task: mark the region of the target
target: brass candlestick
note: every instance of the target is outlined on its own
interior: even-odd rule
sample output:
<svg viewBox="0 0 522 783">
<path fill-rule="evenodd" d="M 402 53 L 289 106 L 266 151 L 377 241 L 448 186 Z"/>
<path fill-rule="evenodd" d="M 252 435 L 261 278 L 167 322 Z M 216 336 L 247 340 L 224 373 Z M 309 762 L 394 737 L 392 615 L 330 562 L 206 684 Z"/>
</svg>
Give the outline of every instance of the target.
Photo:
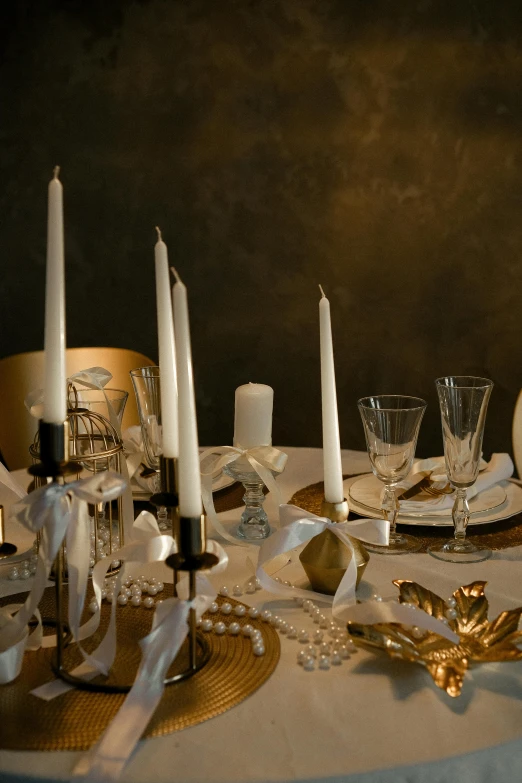
<svg viewBox="0 0 522 783">
<path fill-rule="evenodd" d="M 300 560 L 307 575 L 314 591 L 330 595 L 334 595 L 352 558 L 352 551 L 329 530 L 327 529 L 310 540 L 299 556 Z M 327 517 L 331 522 L 340 523 L 348 520 L 349 510 L 348 503 L 345 498 L 341 503 L 332 503 L 323 499 L 321 510 L 321 516 Z M 357 573 L 357 585 L 359 584 L 369 559 L 369 554 L 361 542 L 353 537 L 349 537 L 354 550 Z"/>
</svg>

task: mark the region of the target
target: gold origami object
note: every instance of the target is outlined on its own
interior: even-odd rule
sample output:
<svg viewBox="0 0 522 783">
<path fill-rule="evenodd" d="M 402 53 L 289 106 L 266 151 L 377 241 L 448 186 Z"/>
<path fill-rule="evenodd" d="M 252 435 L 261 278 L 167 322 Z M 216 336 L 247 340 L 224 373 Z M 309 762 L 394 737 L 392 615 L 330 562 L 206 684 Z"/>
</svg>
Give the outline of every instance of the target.
<svg viewBox="0 0 522 783">
<path fill-rule="evenodd" d="M 369 554 L 363 545 L 358 539 L 348 536 L 352 545 L 353 553 L 330 529 L 326 529 L 310 540 L 299 556 L 302 565 L 314 591 L 331 595 L 335 594 L 340 583 L 353 556 L 354 556 L 357 571 L 356 586 L 359 584 L 369 559 Z M 338 503 L 333 503 L 323 499 L 320 514 L 335 523 L 342 523 L 348 519 L 349 507 L 346 499 Z"/>
<path fill-rule="evenodd" d="M 387 623 L 368 625 L 348 622 L 348 632 L 355 643 L 363 647 L 383 650 L 391 656 L 423 665 L 430 673 L 436 685 L 454 698 L 460 695 L 466 671 L 472 664 L 522 660 L 522 650 L 516 646 L 522 639 L 522 631 L 518 630 L 522 607 L 502 612 L 495 620 L 488 621 L 488 601 L 484 592 L 487 582 L 477 581 L 457 589 L 453 594 L 456 606 L 451 606 L 436 594 L 414 582 L 405 580 L 393 580 L 400 592 L 399 599 L 401 603 L 413 604 L 439 620 L 447 619 L 448 626 L 460 636 L 460 642 L 456 644 L 435 633 L 396 623 Z M 456 617 L 452 616 L 451 608 L 455 611 Z"/>
<path fill-rule="evenodd" d="M 299 556 L 302 565 L 309 580 L 313 590 L 330 595 L 334 595 L 352 558 L 352 552 L 329 528 L 310 540 Z M 354 538 L 350 537 L 354 552 L 357 571 L 356 585 L 359 584 L 369 559 L 369 554 L 360 541 Z"/>
</svg>

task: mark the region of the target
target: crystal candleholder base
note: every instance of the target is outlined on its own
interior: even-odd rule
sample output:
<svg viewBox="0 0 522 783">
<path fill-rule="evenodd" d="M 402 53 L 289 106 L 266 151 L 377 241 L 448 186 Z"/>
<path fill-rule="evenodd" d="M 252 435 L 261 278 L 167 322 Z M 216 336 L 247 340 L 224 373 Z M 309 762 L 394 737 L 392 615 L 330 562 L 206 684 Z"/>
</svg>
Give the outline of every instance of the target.
<svg viewBox="0 0 522 783">
<path fill-rule="evenodd" d="M 267 515 L 263 507 L 265 496 L 263 491 L 264 483 L 258 474 L 248 464 L 244 467 L 239 464 L 240 460 L 223 467 L 224 473 L 243 484 L 245 491 L 243 498 L 245 509 L 242 513 L 240 523 L 236 531 L 237 536 L 246 540 L 261 540 L 267 538 L 271 532 Z"/>
</svg>

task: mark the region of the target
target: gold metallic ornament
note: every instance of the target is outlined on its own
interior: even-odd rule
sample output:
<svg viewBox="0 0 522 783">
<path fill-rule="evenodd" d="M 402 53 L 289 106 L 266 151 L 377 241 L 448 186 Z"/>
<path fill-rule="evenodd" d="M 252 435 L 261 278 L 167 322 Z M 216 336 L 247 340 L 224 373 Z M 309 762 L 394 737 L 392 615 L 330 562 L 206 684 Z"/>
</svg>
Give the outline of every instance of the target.
<svg viewBox="0 0 522 783">
<path fill-rule="evenodd" d="M 352 558 L 352 552 L 331 530 L 327 529 L 310 540 L 299 556 L 302 565 L 314 591 L 334 595 Z M 345 522 L 348 518 L 349 508 L 346 500 L 340 503 L 333 503 L 323 500 L 321 508 L 321 515 L 336 523 Z M 357 572 L 357 585 L 359 584 L 369 559 L 369 554 L 360 541 L 349 536 L 355 553 Z"/>
<path fill-rule="evenodd" d="M 386 623 L 367 625 L 348 622 L 348 632 L 355 643 L 366 648 L 383 650 L 391 656 L 423 665 L 430 673 L 436 685 L 454 698 L 460 695 L 466 671 L 472 664 L 522 660 L 522 650 L 515 645 L 522 640 L 522 631 L 517 630 L 522 611 L 522 607 L 502 612 L 494 621 L 488 621 L 488 601 L 483 590 L 487 582 L 477 581 L 459 588 L 453 593 L 454 607 L 434 593 L 414 582 L 405 580 L 394 580 L 394 584 L 400 589 L 399 602 L 412 604 L 440 620 L 447 619 L 448 626 L 460 636 L 460 642 L 456 644 L 433 632 L 423 632 L 414 626 L 407 626 L 397 623 Z M 457 616 L 452 616 L 452 608 Z"/>
</svg>

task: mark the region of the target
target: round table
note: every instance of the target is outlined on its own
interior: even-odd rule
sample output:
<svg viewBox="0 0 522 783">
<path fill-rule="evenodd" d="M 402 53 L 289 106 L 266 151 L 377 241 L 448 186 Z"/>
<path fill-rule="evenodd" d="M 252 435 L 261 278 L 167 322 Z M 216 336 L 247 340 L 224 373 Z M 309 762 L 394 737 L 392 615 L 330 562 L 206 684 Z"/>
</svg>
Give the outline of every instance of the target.
<svg viewBox="0 0 522 783">
<path fill-rule="evenodd" d="M 182 781 L 186 783 L 259 783 L 266 781 L 358 781 L 382 783 L 460 781 L 511 783 L 522 778 L 522 662 L 481 666 L 467 676 L 461 697 L 453 700 L 434 686 L 428 673 L 420 667 L 385 658 L 360 650 L 338 668 L 308 672 L 296 664 L 299 642 L 281 637 L 281 662 L 273 675 L 258 691 L 225 714 L 201 724 L 169 736 L 142 741 L 121 778 L 138 783 Z M 458 586 L 477 580 L 486 580 L 491 616 L 522 604 L 522 546 L 495 552 L 489 562 L 467 565 L 445 564 L 422 554 L 391 557 L 372 555 L 358 593 L 363 600 L 376 591 L 385 597 L 397 596 L 392 579 L 412 579 L 446 597 Z M 3 783 L 67 779 L 80 753 L 15 752 L 2 749 L 0 753 L 0 778 Z M 287 448 L 288 465 L 278 482 L 285 502 L 299 489 L 322 479 L 322 453 L 319 449 Z M 315 626 L 296 604 L 262 591 L 240 598 L 248 604 L 270 608 L 299 628 Z M 241 547 L 225 543 L 230 560 L 228 572 L 216 578 L 216 586 L 243 583 L 251 573 L 248 559 L 255 561 L 257 546 Z M 343 450 L 343 473 L 350 474 L 369 471 L 366 454 Z M 5 569 L 0 569 L 0 596 L 18 592 L 29 583 L 8 581 Z M 231 528 L 239 521 L 240 508 L 220 514 L 221 521 Z M 0 501 L 7 507 L 15 498 L 0 486 Z M 284 571 L 284 578 L 294 579 L 299 563 L 291 563 Z M 8 539 L 21 535 L 11 521 L 7 523 Z M 270 517 L 277 512 L 269 495 L 265 504 Z M 38 699 L 30 697 L 28 727 L 31 711 L 38 708 Z M 148 567 L 168 577 L 168 569 L 158 565 Z"/>
</svg>

